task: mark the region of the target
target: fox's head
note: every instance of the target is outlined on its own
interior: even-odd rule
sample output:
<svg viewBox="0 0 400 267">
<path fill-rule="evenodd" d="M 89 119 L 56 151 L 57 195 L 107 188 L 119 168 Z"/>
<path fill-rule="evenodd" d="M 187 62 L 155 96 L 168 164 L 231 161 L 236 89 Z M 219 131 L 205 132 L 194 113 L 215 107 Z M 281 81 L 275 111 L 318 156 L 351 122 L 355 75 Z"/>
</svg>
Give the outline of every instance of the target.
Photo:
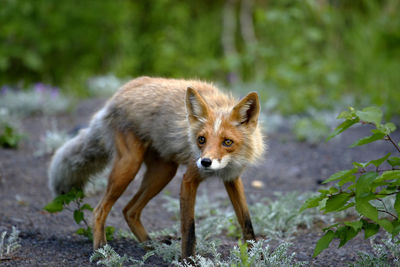
<svg viewBox="0 0 400 267">
<path fill-rule="evenodd" d="M 207 101 L 213 102 L 213 96 L 206 98 L 202 97 L 199 92 L 189 87 L 186 94 L 186 105 L 190 131 L 189 138 L 196 156 L 195 161 L 201 173 L 223 176 L 224 179 L 233 179 L 240 175 L 240 173 L 244 167 L 262 153 L 263 147 L 261 135 L 257 128 L 260 106 L 258 96 L 255 92 L 250 93 L 235 105 L 220 107 L 216 105 L 215 100 L 211 106 Z"/>
</svg>

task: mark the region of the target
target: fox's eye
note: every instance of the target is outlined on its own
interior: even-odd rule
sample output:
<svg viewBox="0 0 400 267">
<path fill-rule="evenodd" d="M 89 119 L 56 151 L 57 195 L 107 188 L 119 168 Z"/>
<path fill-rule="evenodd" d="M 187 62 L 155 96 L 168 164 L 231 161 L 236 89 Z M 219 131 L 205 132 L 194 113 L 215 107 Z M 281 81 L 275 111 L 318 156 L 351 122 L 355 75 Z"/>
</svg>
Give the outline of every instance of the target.
<svg viewBox="0 0 400 267">
<path fill-rule="evenodd" d="M 228 147 L 232 146 L 233 142 L 233 141 L 229 139 L 225 139 L 223 142 L 223 145 L 227 147 Z"/>
<path fill-rule="evenodd" d="M 199 136 L 198 139 L 198 143 L 200 144 L 204 144 L 206 142 L 206 138 L 203 136 Z"/>
</svg>

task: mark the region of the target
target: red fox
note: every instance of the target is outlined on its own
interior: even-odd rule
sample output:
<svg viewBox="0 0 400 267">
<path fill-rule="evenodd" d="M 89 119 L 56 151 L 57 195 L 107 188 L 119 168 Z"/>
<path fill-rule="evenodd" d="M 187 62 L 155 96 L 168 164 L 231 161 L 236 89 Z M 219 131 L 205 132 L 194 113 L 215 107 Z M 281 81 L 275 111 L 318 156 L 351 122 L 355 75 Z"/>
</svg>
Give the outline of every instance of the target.
<svg viewBox="0 0 400 267">
<path fill-rule="evenodd" d="M 123 210 L 123 214 L 130 228 L 139 241 L 147 241 L 149 237 L 140 220 L 141 213 L 146 204 L 166 186 L 175 175 L 179 164 L 187 164 L 187 170 L 182 180 L 180 195 L 181 228 L 182 240 L 182 259 L 195 254 L 195 234 L 194 211 L 196 192 L 200 182 L 214 175 L 222 179 L 242 229 L 244 240 L 254 240 L 255 237 L 240 176 L 245 168 L 261 156 L 265 148 L 258 120 L 260 106 L 257 93 L 252 92 L 239 101 L 222 93 L 212 84 L 194 80 L 186 80 L 140 77 L 125 84 L 93 117 L 88 128 L 81 130 L 77 136 L 70 140 L 57 150 L 51 161 L 48 172 L 49 178 L 49 186 L 54 195 L 63 194 L 74 188 L 82 188 L 88 180 L 89 176 L 102 170 L 112 160 L 113 166 L 109 178 L 106 193 L 94 211 L 93 228 L 93 244 L 94 250 L 106 244 L 104 228 L 106 219 L 113 205 L 134 178 L 143 162 L 147 168 L 139 189 Z"/>
</svg>

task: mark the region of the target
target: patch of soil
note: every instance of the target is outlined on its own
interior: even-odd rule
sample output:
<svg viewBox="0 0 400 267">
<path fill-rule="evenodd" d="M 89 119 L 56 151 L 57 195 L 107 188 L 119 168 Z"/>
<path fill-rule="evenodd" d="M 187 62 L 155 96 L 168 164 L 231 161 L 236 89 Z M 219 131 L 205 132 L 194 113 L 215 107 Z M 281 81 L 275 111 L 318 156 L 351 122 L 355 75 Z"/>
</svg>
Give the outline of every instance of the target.
<svg viewBox="0 0 400 267">
<path fill-rule="evenodd" d="M 56 120 L 59 128 L 72 132 L 87 124 L 92 114 L 105 102 L 101 99 L 90 99 L 82 102 L 72 114 L 51 118 L 37 116 L 24 120 L 24 130 L 29 138 L 24 141 L 18 150 L 0 149 L 0 232 L 6 231 L 10 232 L 13 225 L 21 231 L 21 247 L 14 257 L 0 263 L 1 266 L 96 266 L 88 261 L 92 251 L 92 243 L 74 233 L 77 228 L 70 210 L 51 215 L 42 209 L 52 198 L 47 186 L 47 168 L 50 157 L 49 155 L 38 157 L 34 155 L 41 138 L 50 127 L 52 119 Z M 274 197 L 276 192 L 298 191 L 302 192 L 319 190 L 320 182 L 334 172 L 352 167 L 352 161 L 365 161 L 377 158 L 393 150 L 391 144 L 382 141 L 365 147 L 349 149 L 349 145 L 359 138 L 366 135 L 369 129 L 363 127 L 354 129 L 327 143 L 312 145 L 297 142 L 286 129 L 268 137 L 268 152 L 258 165 L 251 167 L 244 173 L 243 178 L 249 202 L 253 202 L 260 197 Z M 370 251 L 370 245 L 360 235 L 340 249 L 330 249 L 323 252 L 315 259 L 311 257 L 316 243 L 323 232 L 318 228 L 307 231 L 300 230 L 293 241 L 292 249 L 298 260 L 307 261 L 313 266 L 341 266 L 355 261 L 359 250 Z M 142 220 L 149 232 L 169 227 L 175 223 L 173 216 L 162 207 L 163 198 L 158 194 L 148 205 L 143 212 Z M 108 217 L 107 224 L 120 229 L 129 230 L 121 213 L 122 209 L 138 188 L 141 178 L 137 177 L 118 201 Z M 127 255 L 139 259 L 146 253 L 136 241 L 124 239 L 118 239 L 110 242 L 120 255 Z M 209 179 L 200 186 L 199 195 L 205 194 L 214 199 L 226 196 L 222 182 L 216 179 Z M 176 176 L 164 190 L 169 192 L 174 198 L 179 196 L 180 181 L 186 167 L 181 166 Z M 155 255 L 147 260 L 148 266 L 169 266 Z M 223 246 L 223 255 L 235 244 L 236 240 L 225 238 Z M 253 180 L 261 180 L 265 185 L 262 189 L 250 186 Z M 94 207 L 102 196 L 98 195 L 86 199 Z M 394 137 L 399 141 L 399 133 Z"/>
</svg>

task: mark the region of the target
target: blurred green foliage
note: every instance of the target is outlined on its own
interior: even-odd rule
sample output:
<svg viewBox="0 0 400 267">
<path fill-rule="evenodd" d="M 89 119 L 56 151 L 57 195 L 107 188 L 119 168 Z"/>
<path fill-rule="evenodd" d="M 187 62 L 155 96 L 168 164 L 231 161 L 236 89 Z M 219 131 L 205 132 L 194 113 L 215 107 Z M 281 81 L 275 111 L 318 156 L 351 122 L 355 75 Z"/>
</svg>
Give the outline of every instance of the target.
<svg viewBox="0 0 400 267">
<path fill-rule="evenodd" d="M 2 0 L 0 11 L 0 84 L 43 82 L 56 85 L 83 95 L 88 94 L 82 89 L 86 80 L 95 75 L 114 73 L 120 77 L 146 75 L 173 77 L 195 77 L 227 82 L 233 74 L 237 83 L 263 84 L 258 88 L 245 88 L 261 90 L 264 99 L 274 96 L 279 100 L 278 111 L 286 114 L 304 112 L 311 106 L 318 108 L 329 108 L 349 96 L 353 105 L 386 105 L 386 114 L 400 113 L 400 91 L 400 3 L 396 0 L 309 0 L 305 1 L 275 0 L 254 0 L 250 10 L 251 24 L 249 30 L 254 32 L 255 39 L 249 40 L 242 28 L 249 27 L 241 17 L 245 0 L 187 1 L 159 0 L 108 0 L 98 1 Z M 235 53 L 228 53 L 222 42 L 225 33 L 226 10 L 230 5 L 233 9 L 234 16 L 230 18 L 234 29 L 232 39 Z"/>
</svg>

